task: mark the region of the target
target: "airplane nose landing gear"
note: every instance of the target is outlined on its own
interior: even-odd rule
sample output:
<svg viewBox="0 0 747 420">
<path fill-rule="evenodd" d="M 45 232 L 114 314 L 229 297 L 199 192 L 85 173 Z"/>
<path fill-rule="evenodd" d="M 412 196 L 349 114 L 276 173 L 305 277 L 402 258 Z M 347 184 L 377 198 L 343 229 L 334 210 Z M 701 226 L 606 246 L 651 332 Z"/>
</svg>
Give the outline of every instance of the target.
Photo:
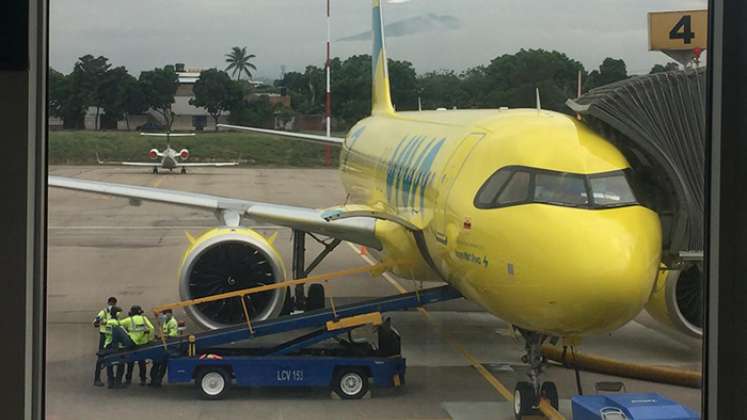
<svg viewBox="0 0 747 420">
<path fill-rule="evenodd" d="M 542 345 L 548 336 L 537 333 L 518 329 L 525 341 L 526 354 L 522 357 L 522 361 L 529 365 L 529 373 L 528 371 L 529 382 L 525 381 L 521 381 L 517 383 L 514 393 L 514 413 L 517 420 L 527 415 L 536 414 L 539 410 L 540 399 L 545 398 L 557 411 L 559 403 L 557 388 L 553 382 L 540 383 L 540 376 L 544 367 L 545 360 L 542 354 Z"/>
</svg>

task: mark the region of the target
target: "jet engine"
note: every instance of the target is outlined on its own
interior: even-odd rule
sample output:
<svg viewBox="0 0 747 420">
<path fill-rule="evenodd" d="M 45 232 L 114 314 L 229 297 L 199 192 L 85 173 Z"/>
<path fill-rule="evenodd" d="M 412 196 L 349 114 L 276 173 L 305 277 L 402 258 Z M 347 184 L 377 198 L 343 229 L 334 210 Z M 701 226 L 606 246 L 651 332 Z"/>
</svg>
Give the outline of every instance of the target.
<svg viewBox="0 0 747 420">
<path fill-rule="evenodd" d="M 704 317 L 703 310 L 703 288 L 704 280 L 701 268 L 695 264 L 689 264 L 678 270 L 666 270 L 660 271 L 655 287 L 646 308 L 650 316 L 669 328 L 689 336 L 698 338 L 702 337 Z"/>
<path fill-rule="evenodd" d="M 184 254 L 178 275 L 180 296 L 182 301 L 285 281 L 286 276 L 282 258 L 269 239 L 250 229 L 242 228 L 214 228 L 195 238 L 190 238 L 191 244 Z M 197 323 L 209 329 L 214 329 L 245 322 L 243 305 L 239 297 L 185 307 L 185 311 Z M 251 320 L 257 321 L 277 317 L 283 307 L 286 295 L 286 289 L 282 288 L 265 292 L 249 295 L 243 298 Z"/>
<path fill-rule="evenodd" d="M 186 149 L 181 149 L 179 153 L 180 158 L 183 160 L 187 160 L 190 156 L 190 154 L 188 150 Z"/>
<path fill-rule="evenodd" d="M 155 159 L 158 158 L 158 150 L 156 149 L 151 149 L 150 151 L 149 149 L 148 155 L 151 159 Z"/>
</svg>

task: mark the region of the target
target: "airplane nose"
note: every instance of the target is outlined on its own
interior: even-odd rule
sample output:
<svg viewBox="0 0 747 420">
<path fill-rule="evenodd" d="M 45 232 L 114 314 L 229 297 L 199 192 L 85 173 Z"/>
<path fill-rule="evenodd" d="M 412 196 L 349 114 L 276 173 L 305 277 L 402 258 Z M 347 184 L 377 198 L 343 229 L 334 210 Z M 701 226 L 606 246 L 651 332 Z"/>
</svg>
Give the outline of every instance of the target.
<svg viewBox="0 0 747 420">
<path fill-rule="evenodd" d="M 526 329 L 564 336 L 595 334 L 615 330 L 635 317 L 647 302 L 653 288 L 660 261 L 661 245 L 661 231 L 658 215 L 642 206 L 630 206 L 616 209 L 590 210 L 569 209 L 538 205 L 510 234 L 502 238 L 507 241 L 511 239 L 515 252 L 506 260 L 495 258 L 509 266 L 509 273 L 505 288 L 485 288 L 472 295 L 479 301 L 484 296 L 489 296 L 496 301 L 495 312 L 516 325 Z M 498 265 L 494 270 L 506 270 L 505 266 Z"/>
<path fill-rule="evenodd" d="M 639 206 L 594 211 L 577 223 L 566 241 L 560 241 L 565 249 L 558 254 L 576 268 L 567 273 L 567 281 L 570 286 L 567 303 L 571 320 L 586 332 L 593 333 L 610 331 L 618 328 L 636 316 L 647 302 L 653 287 L 660 261 L 661 245 L 661 232 L 658 217 L 651 211 Z"/>
</svg>

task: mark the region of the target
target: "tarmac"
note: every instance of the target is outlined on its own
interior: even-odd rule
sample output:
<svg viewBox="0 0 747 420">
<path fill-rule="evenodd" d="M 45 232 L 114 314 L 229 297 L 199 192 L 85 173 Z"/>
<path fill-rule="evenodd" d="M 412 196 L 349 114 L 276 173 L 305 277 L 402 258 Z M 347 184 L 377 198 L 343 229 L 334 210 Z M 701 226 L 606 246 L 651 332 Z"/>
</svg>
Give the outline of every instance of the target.
<svg viewBox="0 0 747 420">
<path fill-rule="evenodd" d="M 187 244 L 185 231 L 195 235 L 218 224 L 210 212 L 151 202 L 132 207 L 129 200 L 50 188 L 48 206 L 48 237 L 46 413 L 49 420 L 71 420 L 106 417 L 145 419 L 170 417 L 184 419 L 350 419 L 355 418 L 462 419 L 513 418 L 510 404 L 472 363 L 479 362 L 495 378 L 511 391 L 518 380 L 525 380 L 526 367 L 521 363 L 522 347 L 508 332 L 509 326 L 466 300 L 429 308 L 426 316 L 416 310 L 389 314 L 403 341 L 403 354 L 407 359 L 407 384 L 399 389 L 373 389 L 367 398 L 357 401 L 342 401 L 331 397 L 329 390 L 309 388 L 233 388 L 226 399 L 219 401 L 202 401 L 193 385 L 167 385 L 158 390 L 136 385 L 119 391 L 92 386 L 98 334 L 91 321 L 111 294 L 117 297 L 124 308 L 137 303 L 147 311 L 155 305 L 178 301 L 177 269 Z M 103 181 L 197 192 L 258 201 L 322 208 L 345 202 L 345 195 L 336 170 L 321 169 L 196 168 L 186 175 L 165 173 L 153 176 L 149 170 L 112 167 L 50 166 L 49 174 Z M 628 362 L 700 370 L 701 356 L 699 346 L 673 339 L 634 321 L 609 335 L 585 338 L 579 350 Z M 398 293 L 394 283 L 409 290 L 420 286 L 400 279 L 363 274 L 329 283 L 325 292 L 339 303 Z M 701 402 L 700 390 L 581 372 L 582 390 L 593 394 L 596 381 L 622 380 L 628 392 L 658 392 L 697 411 Z M 368 264 L 357 246 L 342 244 L 315 270 L 316 274 Z M 577 393 L 574 371 L 550 365 L 543 379 L 555 381 L 563 401 Z M 289 229 L 246 221 L 247 225 L 267 234 L 278 232 L 276 244 L 290 268 L 291 243 Z M 307 262 L 322 248 L 308 240 Z M 561 402 L 561 411 L 570 419 L 568 401 Z M 191 323 L 182 312 L 175 315 Z"/>
</svg>

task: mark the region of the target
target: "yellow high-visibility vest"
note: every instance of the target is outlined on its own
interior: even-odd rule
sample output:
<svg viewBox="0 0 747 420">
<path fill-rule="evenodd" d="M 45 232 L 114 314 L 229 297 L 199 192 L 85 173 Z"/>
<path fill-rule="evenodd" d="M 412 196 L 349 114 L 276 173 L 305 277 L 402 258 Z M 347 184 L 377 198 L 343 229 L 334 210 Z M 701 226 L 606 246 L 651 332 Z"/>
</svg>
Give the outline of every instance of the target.
<svg viewBox="0 0 747 420">
<path fill-rule="evenodd" d="M 139 345 L 146 344 L 150 341 L 151 335 L 154 329 L 153 325 L 147 317 L 140 315 L 134 315 L 119 322 L 127 331 L 134 344 Z"/>
<path fill-rule="evenodd" d="M 178 336 L 178 323 L 176 319 L 172 316 L 169 320 L 162 325 L 162 334 L 167 337 L 171 337 Z"/>
<path fill-rule="evenodd" d="M 110 317 L 103 326 L 104 330 L 105 338 L 104 346 L 106 347 L 110 345 L 112 341 L 112 332 L 113 328 L 120 326 L 120 322 L 116 319 Z"/>
<path fill-rule="evenodd" d="M 95 319 L 99 321 L 99 329 L 100 333 L 105 333 L 106 326 L 106 322 L 110 319 L 111 319 L 111 315 L 109 311 L 105 308 L 98 312 L 98 313 Z"/>
</svg>

